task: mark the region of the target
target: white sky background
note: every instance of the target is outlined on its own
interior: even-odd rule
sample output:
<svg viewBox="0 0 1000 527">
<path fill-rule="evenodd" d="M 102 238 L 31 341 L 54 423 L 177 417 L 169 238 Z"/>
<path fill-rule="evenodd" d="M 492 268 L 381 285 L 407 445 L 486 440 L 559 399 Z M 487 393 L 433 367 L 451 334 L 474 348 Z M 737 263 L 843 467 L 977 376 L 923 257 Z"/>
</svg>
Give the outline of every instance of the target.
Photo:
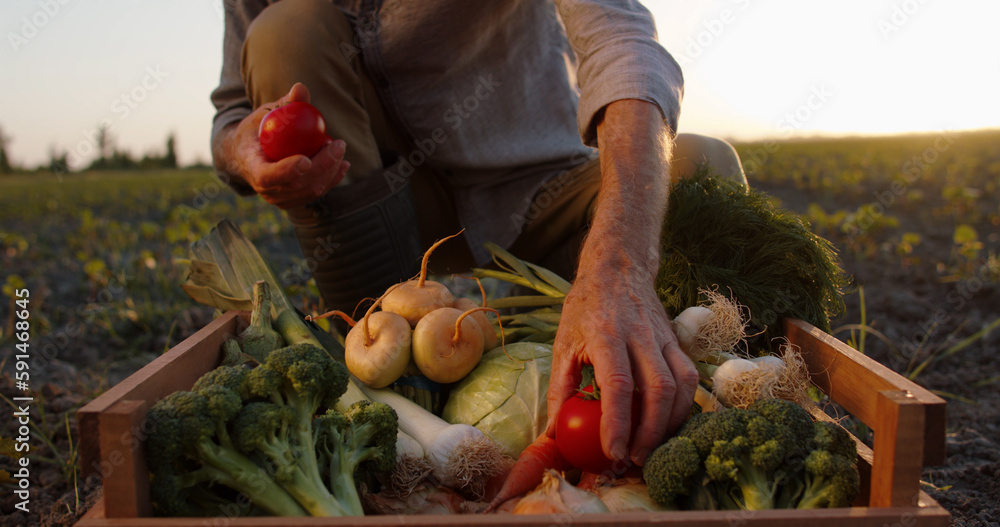
<svg viewBox="0 0 1000 527">
<path fill-rule="evenodd" d="M 661 42 L 683 65 L 686 82 L 680 129 L 738 139 L 952 130 L 1000 126 L 1000 0 L 845 0 L 821 2 L 812 0 L 645 0 L 657 21 Z M 138 157 L 150 151 L 162 151 L 167 133 L 175 131 L 181 164 L 209 158 L 208 140 L 213 109 L 208 98 L 219 77 L 222 31 L 221 0 L 0 0 L 0 128 L 12 139 L 7 150 L 15 163 L 32 166 L 47 161 L 50 147 L 65 149 L 85 164 L 93 157 L 91 134 L 102 120 L 108 120 L 117 145 Z"/>
</svg>

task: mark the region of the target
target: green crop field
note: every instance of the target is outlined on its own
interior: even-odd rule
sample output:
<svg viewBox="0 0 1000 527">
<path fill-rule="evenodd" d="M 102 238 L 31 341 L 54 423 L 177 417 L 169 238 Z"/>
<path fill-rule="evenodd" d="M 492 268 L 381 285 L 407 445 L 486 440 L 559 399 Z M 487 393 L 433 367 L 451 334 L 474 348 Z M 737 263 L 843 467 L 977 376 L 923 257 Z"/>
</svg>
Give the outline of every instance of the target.
<svg viewBox="0 0 1000 527">
<path fill-rule="evenodd" d="M 5 291 L 26 286 L 32 293 L 35 340 L 41 344 L 49 336 L 49 353 L 60 359 L 98 367 L 103 362 L 161 352 L 205 322 L 204 310 L 198 310 L 178 285 L 185 280 L 188 245 L 209 231 L 222 218 L 233 218 L 278 268 L 293 266 L 299 252 L 290 229 L 279 211 L 259 199 L 240 199 L 207 170 L 177 170 L 73 174 L 59 178 L 52 174 L 20 175 L 0 179 L 0 243 Z M 1 311 L 5 335 L 9 333 L 10 311 L 5 301 Z M 70 348 L 61 344 L 70 338 L 80 346 Z"/>
</svg>

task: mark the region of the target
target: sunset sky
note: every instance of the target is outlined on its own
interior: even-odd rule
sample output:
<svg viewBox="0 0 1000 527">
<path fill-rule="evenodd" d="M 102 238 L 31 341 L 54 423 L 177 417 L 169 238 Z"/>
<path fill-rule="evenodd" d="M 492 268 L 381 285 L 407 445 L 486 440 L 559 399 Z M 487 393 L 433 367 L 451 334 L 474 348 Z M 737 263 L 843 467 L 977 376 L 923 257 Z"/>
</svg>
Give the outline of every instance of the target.
<svg viewBox="0 0 1000 527">
<path fill-rule="evenodd" d="M 643 3 L 655 14 L 661 42 L 684 67 L 686 83 L 680 128 L 737 140 L 970 129 L 1000 125 L 1000 35 L 995 26 L 1000 17 L 1000 2 L 993 0 L 844 0 L 833 2 L 782 0 L 648 0 Z M 167 133 L 176 132 L 181 163 L 209 159 L 208 139 L 213 109 L 207 97 L 218 81 L 223 26 L 221 0 L 107 0 L 84 2 L 69 0 L 2 0 L 0 8 L 0 127 L 9 139 L 8 152 L 16 164 L 33 166 L 46 161 L 51 148 L 67 149 L 76 168 L 93 158 L 93 132 L 101 121 L 109 122 L 118 146 L 138 156 L 163 146 Z"/>
</svg>

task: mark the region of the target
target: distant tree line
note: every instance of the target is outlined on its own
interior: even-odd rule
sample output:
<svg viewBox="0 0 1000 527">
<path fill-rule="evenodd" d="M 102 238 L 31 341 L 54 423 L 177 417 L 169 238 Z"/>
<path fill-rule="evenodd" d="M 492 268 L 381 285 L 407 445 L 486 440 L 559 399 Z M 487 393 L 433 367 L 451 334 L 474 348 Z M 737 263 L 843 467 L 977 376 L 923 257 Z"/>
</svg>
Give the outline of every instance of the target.
<svg viewBox="0 0 1000 527">
<path fill-rule="evenodd" d="M 140 159 L 133 158 L 130 153 L 117 148 L 107 126 L 98 127 L 96 138 L 98 157 L 91 162 L 87 169 L 92 170 L 128 170 L 162 168 L 177 168 L 176 145 L 175 135 L 171 133 L 167 136 L 164 154 L 148 153 Z"/>
<path fill-rule="evenodd" d="M 94 137 L 94 144 L 97 155 L 89 164 L 79 170 L 133 170 L 178 168 L 175 133 L 171 132 L 167 136 L 163 152 L 148 152 L 139 159 L 126 150 L 119 149 L 115 144 L 115 140 L 107 126 L 99 126 Z M 17 166 L 12 163 L 8 154 L 8 146 L 12 139 L 0 127 L 0 176 L 20 172 L 31 172 L 50 171 L 61 174 L 69 173 L 69 150 L 50 147 L 48 162 L 33 168 Z M 208 167 L 204 163 L 198 162 L 193 167 Z"/>
</svg>

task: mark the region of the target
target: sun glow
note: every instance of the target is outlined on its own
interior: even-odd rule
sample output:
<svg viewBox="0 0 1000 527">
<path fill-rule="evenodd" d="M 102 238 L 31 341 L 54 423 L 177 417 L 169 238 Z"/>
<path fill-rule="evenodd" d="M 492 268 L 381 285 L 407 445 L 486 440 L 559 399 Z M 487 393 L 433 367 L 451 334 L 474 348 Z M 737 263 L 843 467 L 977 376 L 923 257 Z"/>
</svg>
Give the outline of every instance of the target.
<svg viewBox="0 0 1000 527">
<path fill-rule="evenodd" d="M 1000 103 L 995 95 L 1000 89 L 1000 37 L 992 26 L 1000 14 L 1000 3 L 971 0 L 940 2 L 921 0 L 816 2 L 731 0 L 692 3 L 675 0 L 649 0 L 645 3 L 655 15 L 661 41 L 683 66 L 686 82 L 681 127 L 735 138 L 784 137 L 818 135 L 879 134 L 1000 127 Z"/>
</svg>

